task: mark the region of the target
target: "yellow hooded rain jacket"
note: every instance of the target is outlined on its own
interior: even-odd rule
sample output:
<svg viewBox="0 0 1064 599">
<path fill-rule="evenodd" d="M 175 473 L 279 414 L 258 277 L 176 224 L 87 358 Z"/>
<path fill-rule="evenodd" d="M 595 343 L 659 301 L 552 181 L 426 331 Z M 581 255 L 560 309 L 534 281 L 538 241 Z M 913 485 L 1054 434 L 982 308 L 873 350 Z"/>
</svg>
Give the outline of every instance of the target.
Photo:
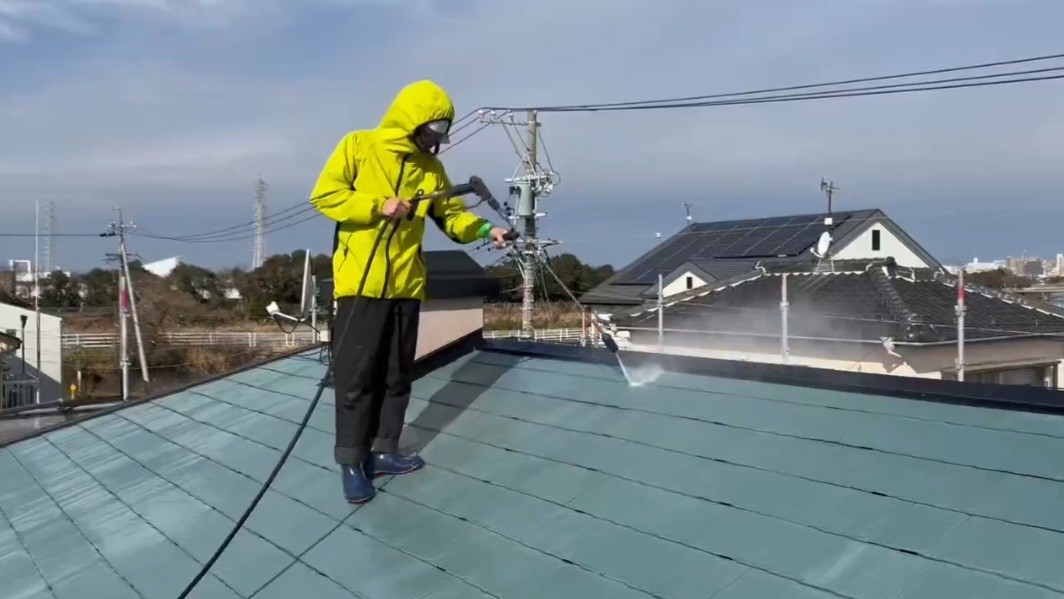
<svg viewBox="0 0 1064 599">
<path fill-rule="evenodd" d="M 352 131 L 342 138 L 328 159 L 311 194 L 310 203 L 325 216 L 338 224 L 333 258 L 334 294 L 336 298 L 356 295 L 376 237 L 390 222 L 381 215 L 383 203 L 394 195 L 410 201 L 420 192 L 426 195 L 452 186 L 443 166 L 435 155 L 420 150 L 410 137 L 418 126 L 434 120 L 445 119 L 453 122 L 455 110 L 447 92 L 431 81 L 421 80 L 401 89 L 376 129 Z M 488 221 L 468 211 L 460 198 L 442 199 L 419 202 L 413 220 L 403 218 L 396 228 L 393 223 L 378 245 L 362 295 L 366 297 L 425 299 L 426 266 L 420 254 L 426 219 L 431 219 L 452 240 L 465 244 L 486 237 L 492 226 Z"/>
</svg>

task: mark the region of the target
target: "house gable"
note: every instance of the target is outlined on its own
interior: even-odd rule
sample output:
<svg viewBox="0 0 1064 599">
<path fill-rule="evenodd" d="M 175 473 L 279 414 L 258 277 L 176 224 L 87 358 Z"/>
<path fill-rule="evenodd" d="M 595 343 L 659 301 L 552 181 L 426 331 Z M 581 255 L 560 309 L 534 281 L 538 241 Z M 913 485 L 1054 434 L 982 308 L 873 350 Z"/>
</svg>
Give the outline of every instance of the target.
<svg viewBox="0 0 1064 599">
<path fill-rule="evenodd" d="M 836 260 L 860 260 L 893 258 L 898 266 L 914 268 L 936 268 L 937 262 L 926 260 L 919 247 L 915 247 L 900 236 L 895 233 L 896 228 L 889 226 L 886 221 L 876 221 L 870 223 L 833 248 L 831 254 Z"/>
</svg>

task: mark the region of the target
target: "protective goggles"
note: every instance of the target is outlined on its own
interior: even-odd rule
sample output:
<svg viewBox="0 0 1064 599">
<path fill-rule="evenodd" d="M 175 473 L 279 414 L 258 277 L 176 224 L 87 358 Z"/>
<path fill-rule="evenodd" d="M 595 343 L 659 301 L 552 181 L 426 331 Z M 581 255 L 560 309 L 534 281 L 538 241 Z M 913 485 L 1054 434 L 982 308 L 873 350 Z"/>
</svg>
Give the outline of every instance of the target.
<svg viewBox="0 0 1064 599">
<path fill-rule="evenodd" d="M 449 120 L 443 119 L 427 122 L 424 126 L 439 136 L 439 143 L 444 144 L 450 143 L 448 132 L 452 123 Z"/>
</svg>

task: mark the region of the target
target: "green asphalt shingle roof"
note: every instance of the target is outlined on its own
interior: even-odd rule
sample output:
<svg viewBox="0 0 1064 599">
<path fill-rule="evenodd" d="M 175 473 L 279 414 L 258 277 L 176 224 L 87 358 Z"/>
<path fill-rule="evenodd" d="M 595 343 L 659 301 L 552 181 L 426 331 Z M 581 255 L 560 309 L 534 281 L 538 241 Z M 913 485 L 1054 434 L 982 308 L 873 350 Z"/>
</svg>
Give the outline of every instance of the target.
<svg viewBox="0 0 1064 599">
<path fill-rule="evenodd" d="M 408 431 L 430 464 L 421 472 L 388 480 L 375 500 L 358 509 L 344 503 L 332 457 L 332 398 L 330 389 L 274 487 L 194 596 L 202 598 L 544 598 L 861 599 L 1064 598 L 1064 418 L 674 373 L 632 390 L 607 366 L 484 352 L 468 355 L 416 382 Z M 299 356 L 84 422 L 0 449 L 0 596 L 7 598 L 175 598 L 207 559 L 264 480 L 294 430 L 325 367 Z"/>
</svg>

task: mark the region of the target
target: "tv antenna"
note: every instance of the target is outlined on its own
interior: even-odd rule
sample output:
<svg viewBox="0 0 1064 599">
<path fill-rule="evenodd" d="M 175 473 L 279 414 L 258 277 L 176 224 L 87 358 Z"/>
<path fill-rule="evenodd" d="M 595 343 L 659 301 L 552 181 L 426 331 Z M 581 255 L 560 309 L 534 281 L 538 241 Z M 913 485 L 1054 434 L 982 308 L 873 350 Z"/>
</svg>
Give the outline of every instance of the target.
<svg viewBox="0 0 1064 599">
<path fill-rule="evenodd" d="M 273 321 L 277 322 L 277 326 L 285 333 L 295 333 L 300 325 L 309 325 L 314 332 L 315 339 L 321 341 L 321 333 L 318 329 L 318 297 L 315 292 L 317 285 L 311 263 L 311 250 L 307 250 L 303 257 L 303 283 L 299 289 L 299 313 L 294 316 L 281 312 L 281 308 L 276 301 L 271 301 L 266 307 L 266 312 Z M 286 330 L 281 323 L 286 320 L 293 323 L 292 330 Z"/>
<path fill-rule="evenodd" d="M 693 218 L 691 212 L 692 207 L 693 207 L 691 203 L 684 201 L 683 204 L 685 209 L 686 215 L 686 220 L 687 224 L 691 224 L 693 222 Z"/>
<path fill-rule="evenodd" d="M 824 259 L 827 258 L 829 261 L 831 272 L 835 272 L 834 268 L 833 257 L 830 253 L 830 245 L 833 240 L 830 231 L 824 230 L 818 240 L 816 246 L 809 249 L 811 253 L 818 258 L 816 272 L 821 272 L 821 267 Z"/>
<path fill-rule="evenodd" d="M 832 181 L 828 181 L 824 178 L 822 178 L 820 185 L 821 190 L 826 194 L 827 200 L 827 216 L 825 219 L 825 225 L 830 227 L 832 224 L 832 206 L 833 192 L 842 190 L 834 185 Z"/>
<path fill-rule="evenodd" d="M 841 190 L 832 183 L 834 182 L 822 178 L 820 185 L 821 190 L 826 194 L 827 200 L 827 214 L 824 220 L 825 229 L 819 238 L 815 248 L 810 248 L 810 252 L 819 259 L 816 268 L 817 273 L 821 271 L 823 262 L 826 258 L 829 262 L 831 272 L 834 272 L 834 266 L 833 257 L 830 252 L 830 247 L 833 240 L 831 233 L 833 223 L 832 210 L 832 205 L 833 193 Z"/>
<path fill-rule="evenodd" d="M 305 250 L 302 283 L 300 291 L 300 305 L 298 314 L 294 316 L 281 312 L 279 305 L 276 301 L 272 301 L 266 308 L 267 313 L 279 326 L 283 319 L 295 323 L 292 333 L 301 324 L 306 324 L 309 317 L 311 327 L 316 330 L 316 324 L 317 307 L 315 290 L 316 284 L 313 276 L 310 250 Z"/>
</svg>

